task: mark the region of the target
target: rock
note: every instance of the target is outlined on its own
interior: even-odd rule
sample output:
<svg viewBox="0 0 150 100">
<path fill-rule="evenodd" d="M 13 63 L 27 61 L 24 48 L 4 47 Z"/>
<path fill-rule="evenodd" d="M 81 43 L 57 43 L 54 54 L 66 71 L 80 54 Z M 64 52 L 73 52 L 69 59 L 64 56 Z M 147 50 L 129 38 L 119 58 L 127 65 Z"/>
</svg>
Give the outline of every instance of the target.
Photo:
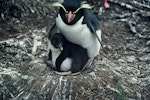
<svg viewBox="0 0 150 100">
<path fill-rule="evenodd" d="M 126 58 L 128 63 L 136 63 L 137 61 L 136 57 L 134 56 L 129 56 Z"/>
<path fill-rule="evenodd" d="M 139 57 L 139 60 L 145 62 L 149 62 L 150 60 L 150 55 L 148 55 L 150 54 Z"/>
<path fill-rule="evenodd" d="M 147 40 L 146 45 L 150 46 L 150 41 L 148 41 Z"/>
</svg>

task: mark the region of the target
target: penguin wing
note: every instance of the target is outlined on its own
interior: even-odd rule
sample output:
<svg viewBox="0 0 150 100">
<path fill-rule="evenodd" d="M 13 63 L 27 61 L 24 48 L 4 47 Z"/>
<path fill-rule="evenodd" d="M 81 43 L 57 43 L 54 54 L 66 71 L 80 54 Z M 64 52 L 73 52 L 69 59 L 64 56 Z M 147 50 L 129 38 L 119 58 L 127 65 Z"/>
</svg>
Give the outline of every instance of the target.
<svg viewBox="0 0 150 100">
<path fill-rule="evenodd" d="M 56 32 L 57 34 L 58 30 L 55 22 L 50 29 L 48 33 L 48 38 L 50 41 L 52 37 Z"/>
<path fill-rule="evenodd" d="M 88 28 L 90 29 L 91 33 L 96 33 L 97 30 L 100 30 L 100 23 L 98 19 L 95 15 L 91 9 L 84 9 L 84 15 L 83 24 L 87 24 Z"/>
<path fill-rule="evenodd" d="M 83 24 L 87 24 L 87 27 L 90 29 L 91 33 L 95 34 L 95 35 L 97 38 L 101 46 L 103 51 L 106 53 L 104 49 L 103 45 L 100 38 L 102 38 L 97 35 L 100 33 L 97 33 L 97 30 L 100 30 L 100 23 L 98 19 L 95 15 L 91 9 L 84 9 L 84 15 Z"/>
</svg>

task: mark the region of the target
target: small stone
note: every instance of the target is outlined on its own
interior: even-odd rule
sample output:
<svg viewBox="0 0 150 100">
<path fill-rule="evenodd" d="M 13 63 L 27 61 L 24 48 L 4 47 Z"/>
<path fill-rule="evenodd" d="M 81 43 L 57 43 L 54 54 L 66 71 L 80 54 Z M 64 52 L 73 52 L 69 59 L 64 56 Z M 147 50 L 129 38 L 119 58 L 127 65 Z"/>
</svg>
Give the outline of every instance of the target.
<svg viewBox="0 0 150 100">
<path fill-rule="evenodd" d="M 150 61 L 150 55 L 145 55 L 139 58 L 140 61 L 144 61 L 145 62 Z"/>
<path fill-rule="evenodd" d="M 123 59 L 118 59 L 119 62 L 123 63 L 127 62 Z"/>
<path fill-rule="evenodd" d="M 142 82 L 141 81 L 140 86 L 146 87 L 148 85 L 144 82 Z"/>
<path fill-rule="evenodd" d="M 136 78 L 132 77 L 133 78 L 129 81 L 132 83 L 139 83 L 139 82 Z"/>
<path fill-rule="evenodd" d="M 132 63 L 138 62 L 137 61 L 135 56 L 130 56 L 128 57 L 127 58 L 127 62 Z"/>
<path fill-rule="evenodd" d="M 150 41 L 147 41 L 146 45 L 150 45 Z"/>
</svg>

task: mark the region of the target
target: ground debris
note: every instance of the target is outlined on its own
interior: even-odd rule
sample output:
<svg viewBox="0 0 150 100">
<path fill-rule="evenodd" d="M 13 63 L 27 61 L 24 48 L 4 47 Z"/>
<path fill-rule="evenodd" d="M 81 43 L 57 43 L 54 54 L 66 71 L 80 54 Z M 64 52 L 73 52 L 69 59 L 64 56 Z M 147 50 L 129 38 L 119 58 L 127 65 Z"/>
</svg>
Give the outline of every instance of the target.
<svg viewBox="0 0 150 100">
<path fill-rule="evenodd" d="M 21 19 L 10 18 L 10 20 L 0 25 L 0 33 L 2 34 L 0 38 L 0 99 L 3 100 L 11 99 L 18 100 L 16 99 L 35 100 L 93 100 L 106 99 L 123 100 L 128 99 L 141 100 L 139 99 L 148 100 L 150 97 L 150 56 L 149 58 L 150 49 L 149 44 L 150 46 L 150 31 L 149 26 L 150 28 L 149 18 L 150 14 L 149 10 L 150 2 L 149 0 L 133 0 L 108 0 L 110 7 L 106 9 L 102 7 L 103 3 L 98 0 L 87 0 L 96 5 L 93 10 L 96 12 L 101 11 L 101 15 L 98 16 L 101 22 L 102 36 L 104 47 L 107 53 L 105 54 L 101 51 L 99 55 L 95 58 L 91 69 L 85 71 L 80 74 L 73 76 L 64 76 L 58 75 L 46 64 L 49 48 L 48 32 L 50 28 L 54 23 L 55 18 L 57 11 L 51 6 L 51 2 L 58 1 L 56 0 L 33 0 L 14 0 L 15 4 L 23 11 Z"/>
</svg>

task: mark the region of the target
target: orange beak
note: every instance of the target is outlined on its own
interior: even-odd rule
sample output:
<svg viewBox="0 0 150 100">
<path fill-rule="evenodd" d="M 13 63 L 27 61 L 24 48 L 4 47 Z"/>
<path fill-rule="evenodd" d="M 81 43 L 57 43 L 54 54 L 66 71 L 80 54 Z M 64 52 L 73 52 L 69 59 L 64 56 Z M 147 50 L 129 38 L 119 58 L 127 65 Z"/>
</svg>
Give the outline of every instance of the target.
<svg viewBox="0 0 150 100">
<path fill-rule="evenodd" d="M 75 16 L 70 10 L 66 15 L 68 23 L 70 23 L 74 18 Z"/>
</svg>

